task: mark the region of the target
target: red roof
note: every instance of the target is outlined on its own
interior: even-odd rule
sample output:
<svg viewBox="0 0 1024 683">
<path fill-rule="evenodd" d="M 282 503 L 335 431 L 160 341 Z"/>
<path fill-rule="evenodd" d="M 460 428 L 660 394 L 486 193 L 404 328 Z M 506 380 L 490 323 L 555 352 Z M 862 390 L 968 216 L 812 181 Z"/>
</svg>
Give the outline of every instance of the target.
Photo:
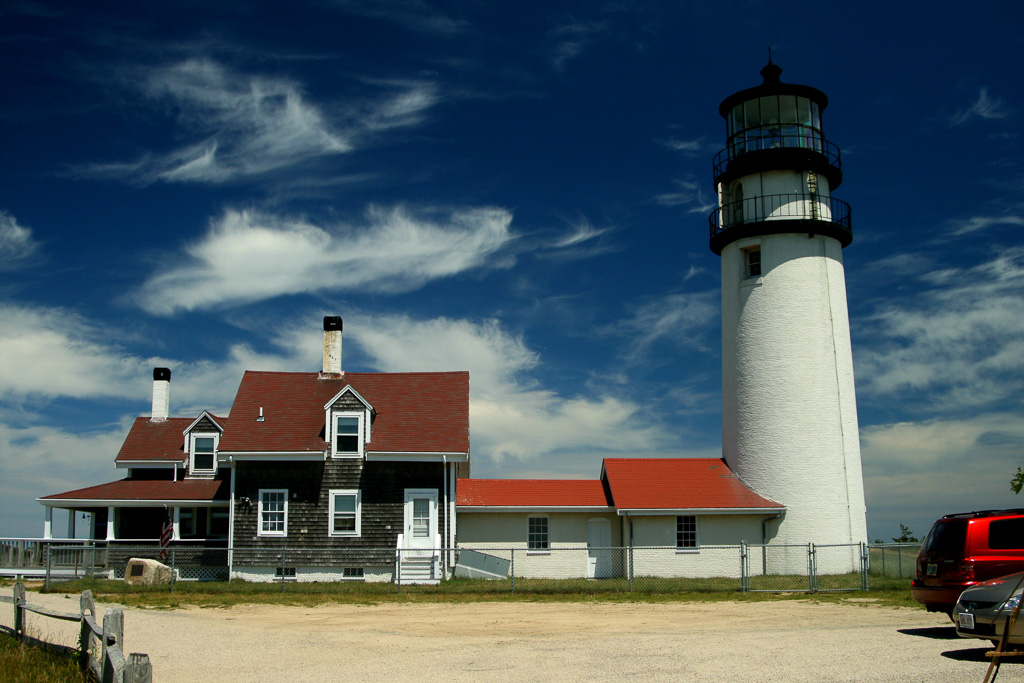
<svg viewBox="0 0 1024 683">
<path fill-rule="evenodd" d="M 321 379 L 319 373 L 258 372 L 247 371 L 242 378 L 231 411 L 231 426 L 222 435 L 218 450 L 228 452 L 289 452 L 322 451 L 330 447 L 324 436 L 325 420 L 324 405 L 344 388 L 349 385 L 374 408 L 375 414 L 371 428 L 371 441 L 365 446 L 368 452 L 469 453 L 469 372 L 382 373 L 346 373 L 340 378 Z M 264 420 L 256 422 L 262 407 Z"/>
<path fill-rule="evenodd" d="M 163 421 L 154 421 L 146 417 L 137 417 L 116 457 L 116 461 L 154 461 L 171 460 L 184 463 L 186 457 L 184 451 L 184 430 L 194 422 L 196 418 L 170 418 Z M 210 415 L 222 427 L 226 427 L 227 419 Z"/>
<path fill-rule="evenodd" d="M 460 479 L 457 488 L 457 506 L 535 507 L 557 507 L 610 506 L 602 482 L 595 480 L 476 479 Z"/>
<path fill-rule="evenodd" d="M 669 459 L 647 458 L 612 458 L 604 460 L 603 470 L 616 507 L 621 510 L 680 509 L 784 509 L 783 505 L 759 496 L 742 483 L 722 459 L 704 458 L 679 458 Z"/>
<path fill-rule="evenodd" d="M 127 479 L 42 497 L 40 501 L 78 500 L 147 501 L 161 502 L 182 501 L 227 501 L 230 487 L 228 480 L 196 479 L 186 479 L 175 482 L 166 480 L 138 480 Z"/>
</svg>

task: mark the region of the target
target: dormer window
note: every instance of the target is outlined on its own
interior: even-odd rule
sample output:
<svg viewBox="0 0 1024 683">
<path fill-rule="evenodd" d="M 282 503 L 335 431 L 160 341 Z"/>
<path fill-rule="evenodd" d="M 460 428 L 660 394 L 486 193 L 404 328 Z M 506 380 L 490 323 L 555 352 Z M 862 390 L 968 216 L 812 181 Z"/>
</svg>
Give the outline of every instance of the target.
<svg viewBox="0 0 1024 683">
<path fill-rule="evenodd" d="M 190 453 L 191 457 L 190 468 L 190 474 L 214 474 L 217 468 L 216 457 L 216 448 L 219 435 L 211 434 L 193 434 L 190 439 L 191 443 Z"/>
<path fill-rule="evenodd" d="M 361 457 L 363 453 L 362 424 L 364 415 L 355 413 L 334 413 L 333 426 L 333 457 Z"/>
</svg>

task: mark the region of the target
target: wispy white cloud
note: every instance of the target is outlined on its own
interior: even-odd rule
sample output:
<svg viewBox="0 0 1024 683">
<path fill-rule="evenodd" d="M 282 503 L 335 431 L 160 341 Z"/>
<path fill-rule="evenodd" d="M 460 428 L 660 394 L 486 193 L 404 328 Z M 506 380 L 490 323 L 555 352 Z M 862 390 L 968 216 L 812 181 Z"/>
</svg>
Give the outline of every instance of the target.
<svg viewBox="0 0 1024 683">
<path fill-rule="evenodd" d="M 979 91 L 978 99 L 968 107 L 964 108 L 948 118 L 948 126 L 953 127 L 958 126 L 976 118 L 989 120 L 1005 118 L 1009 115 L 1002 98 L 989 96 L 987 88 L 981 87 Z"/>
<path fill-rule="evenodd" d="M 707 141 L 704 135 L 700 137 L 692 140 L 684 140 L 673 138 L 663 141 L 659 143 L 672 150 L 681 152 L 687 156 L 692 157 L 702 156 L 710 152 L 718 149 L 719 145 Z"/>
<path fill-rule="evenodd" d="M 673 182 L 676 187 L 675 191 L 656 195 L 653 199 L 656 204 L 672 207 L 688 207 L 688 213 L 707 213 L 717 205 L 717 200 L 706 193 L 705 183 L 697 181 L 691 178 L 675 179 Z"/>
<path fill-rule="evenodd" d="M 537 253 L 538 258 L 549 259 L 563 261 L 589 258 L 613 251 L 616 247 L 603 238 L 613 231 L 612 227 L 597 228 L 586 218 L 581 216 L 569 225 L 569 230 L 555 238 L 550 242 L 542 247 Z"/>
<path fill-rule="evenodd" d="M 555 69 L 563 70 L 568 62 L 581 56 L 590 46 L 597 36 L 607 32 L 607 25 L 603 22 L 589 22 L 571 21 L 552 30 L 550 34 L 555 42 L 551 50 L 551 62 Z"/>
<path fill-rule="evenodd" d="M 1017 226 L 1024 226 L 1024 217 L 1009 215 L 1005 216 L 978 216 L 957 220 L 952 222 L 952 236 L 960 236 L 984 230 L 994 226 L 1006 225 Z"/>
<path fill-rule="evenodd" d="M 413 212 L 403 207 L 369 207 L 363 225 L 318 226 L 306 221 L 250 211 L 227 211 L 212 223 L 208 232 L 199 241 L 186 247 L 186 253 L 174 266 L 151 277 L 132 297 L 137 303 L 152 314 L 167 315 L 176 312 L 249 303 L 286 294 L 351 290 L 391 293 L 414 290 L 428 282 L 478 268 L 511 266 L 511 258 L 497 259 L 499 252 L 515 238 L 510 229 L 512 214 L 507 210 L 487 207 Z"/>
<path fill-rule="evenodd" d="M 856 321 L 863 343 L 858 345 L 856 354 L 859 393 L 865 397 L 888 400 L 913 396 L 919 410 L 970 410 L 986 406 L 1020 404 L 1024 389 L 1024 318 L 1020 314 L 1020 303 L 1024 298 L 1024 247 L 1005 250 L 987 262 L 968 268 L 951 267 L 921 274 L 919 278 L 928 288 L 922 294 L 899 305 L 886 305 L 868 318 Z"/>
<path fill-rule="evenodd" d="M 604 331 L 616 334 L 625 334 L 630 337 L 625 357 L 629 363 L 645 362 L 650 358 L 655 347 L 666 343 L 678 348 L 703 349 L 708 347 L 708 338 L 719 315 L 718 293 L 712 292 L 674 294 L 651 300 L 637 307 L 631 317 Z"/>
<path fill-rule="evenodd" d="M 89 177 L 107 177 L 145 184 L 161 181 L 219 183 L 261 175 L 293 167 L 313 159 L 348 153 L 379 132 L 420 123 L 425 111 L 441 100 L 436 84 L 426 81 L 377 82 L 381 96 L 329 108 L 330 116 L 323 107 L 310 102 L 300 84 L 290 79 L 238 73 L 210 59 L 195 58 L 143 72 L 135 70 L 129 81 L 155 103 L 164 103 L 175 112 L 183 134 L 192 141 L 168 152 L 146 154 L 134 160 L 92 164 L 78 168 L 78 174 Z"/>
<path fill-rule="evenodd" d="M 37 253 L 39 245 L 33 236 L 32 230 L 20 224 L 8 211 L 0 210 L 0 270 L 12 270 L 27 265 Z"/>
<path fill-rule="evenodd" d="M 532 376 L 541 367 L 541 358 L 522 339 L 505 331 L 496 320 L 477 322 L 448 319 L 418 320 L 405 316 L 369 316 L 360 319 L 354 337 L 362 349 L 385 371 L 434 370 L 469 370 L 471 378 L 471 399 L 470 410 L 474 457 L 487 459 L 482 468 L 483 476 L 522 476 L 518 466 L 547 461 L 544 467 L 549 474 L 575 469 L 569 461 L 586 463 L 577 469 L 587 476 L 596 476 L 601 455 L 645 453 L 674 442 L 674 438 L 649 417 L 643 406 L 628 399 L 618 385 L 587 395 L 561 396 Z"/>
<path fill-rule="evenodd" d="M 439 11 L 429 3 L 422 0 L 376 0 L 372 2 L 365 2 L 358 0 L 333 0 L 329 5 L 348 14 L 368 17 L 397 24 L 413 31 L 438 35 L 455 35 L 469 29 L 468 21 L 453 18 Z"/>
</svg>

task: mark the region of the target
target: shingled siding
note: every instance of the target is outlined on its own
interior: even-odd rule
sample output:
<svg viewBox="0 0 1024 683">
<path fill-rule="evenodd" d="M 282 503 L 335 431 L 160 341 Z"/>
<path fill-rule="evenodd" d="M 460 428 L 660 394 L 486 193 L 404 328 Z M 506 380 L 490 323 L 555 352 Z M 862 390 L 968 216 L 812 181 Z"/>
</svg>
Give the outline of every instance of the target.
<svg viewBox="0 0 1024 683">
<path fill-rule="evenodd" d="M 281 549 L 287 549 L 287 563 L 314 566 L 385 566 L 393 563 L 398 534 L 402 532 L 404 521 L 404 493 L 406 488 L 432 488 L 438 490 L 438 531 L 443 534 L 445 519 L 443 467 L 441 463 L 391 462 L 367 462 L 357 459 L 329 459 L 324 462 L 240 462 L 236 464 L 234 538 L 234 566 L 272 566 L 280 563 Z M 361 509 L 361 535 L 357 537 L 333 537 L 329 535 L 330 489 L 358 489 L 362 492 Z M 287 537 L 262 537 L 257 534 L 259 493 L 260 489 L 288 489 Z M 332 554 L 324 551 L 330 549 L 364 549 L 364 553 L 355 555 L 351 552 Z M 244 496 L 252 502 L 249 507 L 237 502 Z"/>
</svg>

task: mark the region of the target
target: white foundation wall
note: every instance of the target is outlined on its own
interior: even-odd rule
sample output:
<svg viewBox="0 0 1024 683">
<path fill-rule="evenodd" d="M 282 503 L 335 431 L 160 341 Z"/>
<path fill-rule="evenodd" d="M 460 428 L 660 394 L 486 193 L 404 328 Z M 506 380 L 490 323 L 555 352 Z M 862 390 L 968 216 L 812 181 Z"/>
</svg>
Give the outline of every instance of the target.
<svg viewBox="0 0 1024 683">
<path fill-rule="evenodd" d="M 743 515 L 696 515 L 698 549 L 676 549 L 676 515 L 631 516 L 633 535 L 633 571 L 635 576 L 701 578 L 725 577 L 738 578 L 741 574 L 740 543 L 761 543 L 763 516 Z"/>
<path fill-rule="evenodd" d="M 515 576 L 525 578 L 575 578 L 586 577 L 590 553 L 587 548 L 587 523 L 593 519 L 606 520 L 610 525 L 612 547 L 622 547 L 621 521 L 614 512 L 530 513 L 513 512 L 487 513 L 475 512 L 471 513 L 459 512 L 458 523 L 458 546 L 513 561 Z M 528 518 L 546 516 L 549 521 L 549 551 L 528 551 L 527 546 Z M 617 569 L 625 566 L 622 551 L 612 551 L 614 555 L 609 561 Z"/>
<path fill-rule="evenodd" d="M 372 568 L 365 568 L 363 578 L 344 577 L 342 568 L 324 567 L 300 566 L 295 568 L 295 578 L 287 577 L 285 581 L 306 582 L 361 581 L 370 582 L 390 582 L 394 580 L 394 569 Z M 237 567 L 232 569 L 231 574 L 232 579 L 253 582 L 266 583 L 281 582 L 281 577 L 275 574 L 275 567 Z"/>
<path fill-rule="evenodd" d="M 770 543 L 859 543 L 867 540 L 854 379 L 841 244 L 833 238 L 803 233 L 761 236 L 730 243 L 722 251 L 723 455 L 730 467 L 755 492 L 788 507 Z M 744 279 L 744 248 L 760 247 L 762 276 Z"/>
</svg>

